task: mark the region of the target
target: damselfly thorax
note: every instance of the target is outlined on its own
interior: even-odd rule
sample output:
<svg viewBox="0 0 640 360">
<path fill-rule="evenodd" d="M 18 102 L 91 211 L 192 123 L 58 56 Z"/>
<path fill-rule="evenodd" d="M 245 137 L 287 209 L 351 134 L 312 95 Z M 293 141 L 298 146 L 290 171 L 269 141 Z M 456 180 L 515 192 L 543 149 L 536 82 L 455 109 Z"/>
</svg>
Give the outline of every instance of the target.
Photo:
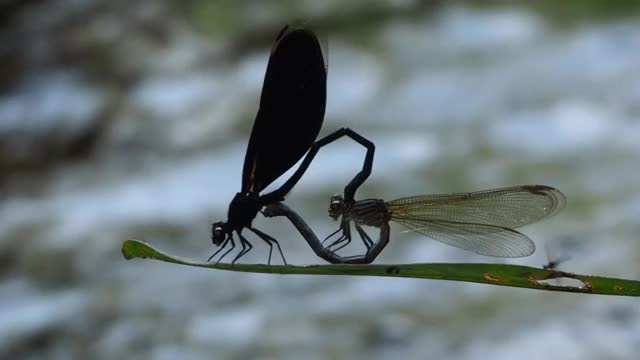
<svg viewBox="0 0 640 360">
<path fill-rule="evenodd" d="M 329 211 L 329 215 L 335 220 L 342 215 L 342 221 L 352 221 L 359 225 L 370 226 L 379 228 L 388 223 L 391 219 L 391 213 L 383 199 L 367 199 L 356 201 L 350 204 L 346 203 L 343 196 L 340 194 L 332 195 Z"/>
</svg>

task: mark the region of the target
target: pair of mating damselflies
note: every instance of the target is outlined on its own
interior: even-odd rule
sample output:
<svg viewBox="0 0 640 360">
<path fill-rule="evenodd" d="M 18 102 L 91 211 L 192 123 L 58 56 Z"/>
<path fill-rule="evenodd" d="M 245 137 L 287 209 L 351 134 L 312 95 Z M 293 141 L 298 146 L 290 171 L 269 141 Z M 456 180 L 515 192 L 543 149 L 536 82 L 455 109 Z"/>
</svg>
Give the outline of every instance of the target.
<svg viewBox="0 0 640 360">
<path fill-rule="evenodd" d="M 318 256 L 332 263 L 371 263 L 389 242 L 390 231 L 389 222 L 393 220 L 416 232 L 444 243 L 480 254 L 501 257 L 523 257 L 534 253 L 535 245 L 528 237 L 514 229 L 549 217 L 560 211 L 566 202 L 561 192 L 551 187 L 540 185 L 527 185 L 467 193 L 412 196 L 386 202 L 380 199 L 355 200 L 356 191 L 371 174 L 375 147 L 373 143 L 350 129 L 343 128 L 317 141 L 316 138 L 321 128 L 325 112 L 327 68 L 321 45 L 313 31 L 305 27 L 285 26 L 278 34 L 269 58 L 258 111 L 251 134 L 244 162 L 241 191 L 237 193 L 229 205 L 227 222 L 212 223 L 212 243 L 220 248 L 208 259 L 211 260 L 225 249 L 218 262 L 236 248 L 235 232 L 242 248 L 232 260 L 233 264 L 252 249 L 252 245 L 241 232 L 247 228 L 270 246 L 268 263 L 270 263 L 274 244 L 286 265 L 285 257 L 277 240 L 252 226 L 252 221 L 262 209 L 266 217 L 285 216 L 294 225 Z M 330 199 L 329 215 L 336 220 L 341 217 L 339 229 L 321 241 L 297 213 L 281 202 L 301 178 L 320 148 L 346 135 L 367 149 L 362 168 L 344 189 L 343 195 L 335 195 Z M 350 243 L 352 224 L 366 247 L 366 254 L 344 257 L 336 252 Z M 306 154 L 305 158 L 291 177 L 280 188 L 265 194 L 260 193 L 301 159 Z M 379 229 L 378 239 L 372 240 L 362 226 L 371 226 Z"/>
</svg>

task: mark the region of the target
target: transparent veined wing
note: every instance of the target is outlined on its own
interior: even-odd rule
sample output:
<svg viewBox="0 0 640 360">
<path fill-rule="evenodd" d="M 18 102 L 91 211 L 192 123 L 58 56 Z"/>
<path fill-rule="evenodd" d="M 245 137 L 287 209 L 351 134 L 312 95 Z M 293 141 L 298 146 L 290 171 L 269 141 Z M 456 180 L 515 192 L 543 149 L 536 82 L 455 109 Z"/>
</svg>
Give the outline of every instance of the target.
<svg viewBox="0 0 640 360">
<path fill-rule="evenodd" d="M 428 237 L 446 244 L 474 252 L 481 255 L 500 257 L 525 257 L 531 255 L 535 250 L 535 244 L 525 235 L 513 229 L 496 227 L 489 225 L 441 221 L 431 221 L 423 219 L 405 219 L 393 219 L 411 230 L 422 234 Z"/>
<path fill-rule="evenodd" d="M 557 214 L 566 205 L 566 199 L 560 191 L 551 187 L 540 185 L 524 185 L 505 188 L 466 193 L 424 195 L 403 198 L 387 202 L 393 220 L 415 231 L 447 244 L 484 255 L 506 257 L 525 257 L 535 252 L 535 245 L 528 237 L 513 229 L 532 223 Z"/>
</svg>

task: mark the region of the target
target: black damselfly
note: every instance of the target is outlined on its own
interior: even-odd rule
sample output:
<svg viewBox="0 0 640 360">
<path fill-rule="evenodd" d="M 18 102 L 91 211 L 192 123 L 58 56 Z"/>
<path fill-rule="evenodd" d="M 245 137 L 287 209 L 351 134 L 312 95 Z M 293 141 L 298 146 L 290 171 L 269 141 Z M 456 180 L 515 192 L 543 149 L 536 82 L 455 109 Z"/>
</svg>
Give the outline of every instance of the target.
<svg viewBox="0 0 640 360">
<path fill-rule="evenodd" d="M 252 226 L 252 221 L 264 206 L 282 201 L 303 175 L 319 149 L 343 136 L 348 136 L 368 149 L 365 166 L 347 186 L 344 194 L 352 194 L 346 198 L 353 198 L 356 190 L 369 175 L 373 158 L 373 144 L 351 130 L 343 128 L 314 143 L 322 125 L 325 110 L 327 69 L 320 44 L 314 32 L 307 28 L 286 26 L 279 33 L 270 55 L 263 85 L 259 108 L 252 130 L 244 162 L 241 191 L 237 193 L 229 205 L 227 222 L 212 223 L 212 243 L 220 247 L 208 260 L 213 258 L 230 244 L 229 249 L 220 256 L 219 261 L 235 248 L 234 231 L 237 235 L 242 248 L 233 261 L 234 262 L 251 250 L 253 246 L 241 233 L 246 227 L 269 245 L 269 264 L 271 260 L 273 244 L 277 246 L 284 262 L 286 261 L 277 240 Z M 260 193 L 301 159 L 306 152 L 307 155 L 297 170 L 281 187 L 264 195 Z M 319 246 L 316 240 L 311 246 Z"/>
</svg>

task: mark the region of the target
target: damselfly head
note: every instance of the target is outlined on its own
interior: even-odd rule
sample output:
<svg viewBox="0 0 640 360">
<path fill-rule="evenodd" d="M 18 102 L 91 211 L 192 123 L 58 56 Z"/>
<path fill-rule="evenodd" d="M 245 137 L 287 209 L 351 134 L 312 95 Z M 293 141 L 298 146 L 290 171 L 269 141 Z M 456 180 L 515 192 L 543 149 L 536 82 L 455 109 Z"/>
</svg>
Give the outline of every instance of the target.
<svg viewBox="0 0 640 360">
<path fill-rule="evenodd" d="M 340 215 L 344 214 L 345 210 L 345 204 L 344 197 L 340 194 L 336 194 L 331 197 L 330 201 L 329 212 L 329 216 L 336 220 Z"/>
<path fill-rule="evenodd" d="M 225 231 L 226 225 L 224 222 L 217 222 L 212 224 L 211 235 L 212 243 L 217 246 L 218 246 L 224 241 L 227 232 Z"/>
</svg>

